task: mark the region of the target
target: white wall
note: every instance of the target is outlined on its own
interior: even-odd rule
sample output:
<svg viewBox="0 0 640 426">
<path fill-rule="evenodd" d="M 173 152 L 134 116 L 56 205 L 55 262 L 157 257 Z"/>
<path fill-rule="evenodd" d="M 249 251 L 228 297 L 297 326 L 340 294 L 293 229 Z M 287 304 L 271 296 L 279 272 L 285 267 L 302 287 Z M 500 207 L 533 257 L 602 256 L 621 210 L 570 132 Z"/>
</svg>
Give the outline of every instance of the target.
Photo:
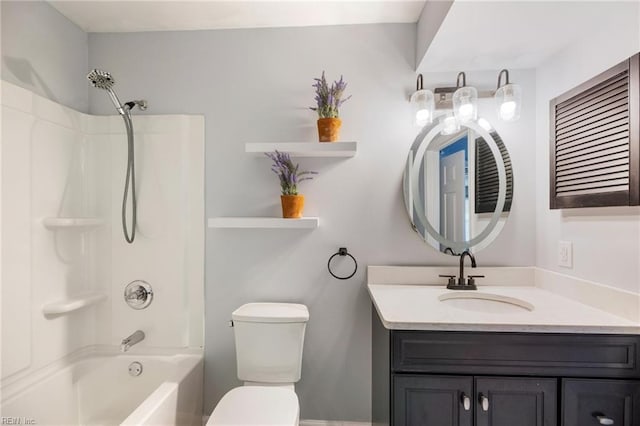
<svg viewBox="0 0 640 426">
<path fill-rule="evenodd" d="M 371 359 L 370 302 L 364 286 L 364 267 L 369 264 L 455 264 L 457 260 L 433 251 L 411 230 L 402 199 L 401 180 L 408 150 L 415 136 L 407 97 L 415 88 L 414 58 L 415 25 L 364 25 L 332 27 L 90 35 L 90 66 L 103 66 L 119 77 L 119 86 L 125 97 L 144 97 L 150 101 L 149 113 L 204 113 L 206 121 L 206 216 L 279 216 L 279 187 L 268 160 L 244 154 L 244 142 L 317 141 L 314 114 L 307 109 L 313 101 L 312 79 L 325 70 L 329 78 L 345 77 L 352 99 L 342 107 L 342 139 L 359 141 L 358 155 L 350 159 L 301 159 L 301 167 L 321 172 L 314 180 L 300 187 L 307 200 L 306 215 L 320 217 L 320 228 L 311 231 L 273 230 L 209 230 L 207 236 L 206 278 L 205 411 L 209 413 L 223 394 L 237 384 L 233 335 L 226 323 L 234 309 L 249 301 L 295 301 L 309 305 L 311 317 L 306 338 L 302 378 L 298 386 L 302 418 L 332 420 L 368 420 L 370 416 Z M 534 221 L 525 201 L 519 198 L 514 201 L 516 208 L 503 236 L 477 258 L 482 265 L 529 265 L 533 263 Z M 327 259 L 341 246 L 347 246 L 361 265 L 357 274 L 350 281 L 335 281 L 326 270 Z M 514 148 L 515 162 L 527 164 L 527 140 L 533 133 L 526 120 L 517 125 L 500 127 L 506 141 L 522 141 L 523 149 Z M 90 92 L 92 112 L 110 113 L 112 107 L 102 94 Z M 524 173 L 515 177 L 524 197 L 533 180 Z M 532 75 L 525 72 L 516 75 L 533 87 Z"/>
<path fill-rule="evenodd" d="M 560 52 L 537 69 L 537 86 L 536 177 L 536 219 L 538 232 L 536 242 L 536 266 L 638 293 L 640 288 L 640 207 L 596 208 L 549 210 L 549 101 L 559 95 L 640 51 L 640 4 L 636 2 L 620 4 L 619 18 L 602 22 L 599 27 L 595 28 L 591 37 L 583 39 Z M 557 266 L 558 240 L 573 242 L 573 269 L 568 269 Z"/>
<path fill-rule="evenodd" d="M 88 112 L 88 83 L 86 79 L 88 59 L 88 35 L 47 3 L 42 1 L 10 1 L 2 0 L 0 4 L 1 12 L 1 48 L 2 58 L 1 75 L 3 80 L 10 82 L 54 101 L 82 112 Z"/>
<path fill-rule="evenodd" d="M 427 0 L 424 6 L 417 23 L 416 36 L 415 67 L 419 70 L 430 65 L 424 61 L 425 56 L 429 47 L 434 39 L 454 1 L 446 0 Z"/>
</svg>

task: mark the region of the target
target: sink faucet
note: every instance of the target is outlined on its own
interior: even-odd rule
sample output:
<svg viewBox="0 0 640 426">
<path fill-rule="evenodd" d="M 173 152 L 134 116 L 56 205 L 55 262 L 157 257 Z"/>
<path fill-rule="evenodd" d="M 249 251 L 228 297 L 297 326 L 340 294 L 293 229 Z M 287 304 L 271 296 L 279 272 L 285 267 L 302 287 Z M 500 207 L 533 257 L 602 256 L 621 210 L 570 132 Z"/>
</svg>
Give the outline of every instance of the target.
<svg viewBox="0 0 640 426">
<path fill-rule="evenodd" d="M 121 352 L 127 352 L 131 347 L 132 346 L 142 341 L 145 337 L 145 333 L 140 330 L 138 330 L 134 332 L 134 333 L 122 340 L 121 345 Z"/>
<path fill-rule="evenodd" d="M 469 257 L 471 261 L 471 267 L 476 268 L 477 266 L 475 258 L 473 254 L 467 249 L 460 254 L 459 269 L 458 285 L 461 286 L 466 285 L 464 275 L 464 264 L 465 256 Z"/>
<path fill-rule="evenodd" d="M 467 280 L 465 283 L 464 270 L 464 263 L 465 257 L 469 257 L 471 261 L 471 267 L 474 268 L 477 266 L 475 258 L 471 252 L 467 249 L 460 254 L 459 269 L 459 276 L 456 284 L 455 275 L 440 275 L 441 277 L 445 277 L 449 278 L 448 282 L 447 289 L 454 290 L 477 290 L 474 278 L 478 278 L 485 277 L 482 275 L 469 275 Z"/>
</svg>

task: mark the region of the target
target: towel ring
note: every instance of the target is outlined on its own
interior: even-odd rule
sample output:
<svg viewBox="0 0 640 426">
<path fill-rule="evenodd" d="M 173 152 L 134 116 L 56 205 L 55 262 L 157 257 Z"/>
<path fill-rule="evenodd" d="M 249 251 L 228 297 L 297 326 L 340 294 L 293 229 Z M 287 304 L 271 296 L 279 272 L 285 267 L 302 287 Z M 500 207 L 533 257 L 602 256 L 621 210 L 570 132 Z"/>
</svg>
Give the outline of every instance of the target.
<svg viewBox="0 0 640 426">
<path fill-rule="evenodd" d="M 327 265 L 330 274 L 335 278 L 341 280 L 346 280 L 354 276 L 358 268 L 357 260 L 348 252 L 346 247 L 341 247 L 338 252 L 332 255 L 329 259 Z M 354 264 L 354 270 L 350 275 L 342 277 L 336 275 L 332 272 L 331 267 L 331 262 L 335 256 L 349 256 L 353 260 Z"/>
</svg>

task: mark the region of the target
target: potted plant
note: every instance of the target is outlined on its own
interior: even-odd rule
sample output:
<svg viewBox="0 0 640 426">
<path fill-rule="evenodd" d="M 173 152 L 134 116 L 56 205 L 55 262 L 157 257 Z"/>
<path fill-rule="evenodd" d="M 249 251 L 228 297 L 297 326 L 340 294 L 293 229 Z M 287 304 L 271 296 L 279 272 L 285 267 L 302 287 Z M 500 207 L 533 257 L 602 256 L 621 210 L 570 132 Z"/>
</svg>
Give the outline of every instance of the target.
<svg viewBox="0 0 640 426">
<path fill-rule="evenodd" d="M 342 75 L 339 81 L 336 81 L 329 87 L 326 80 L 324 71 L 323 70 L 321 78 L 313 78 L 316 82 L 313 86 L 316 92 L 315 100 L 316 102 L 316 107 L 310 107 L 310 109 L 317 112 L 319 117 L 317 124 L 320 142 L 336 142 L 339 138 L 339 132 L 341 125 L 341 121 L 339 117 L 339 107 L 352 96 L 342 99 L 347 85 L 343 80 Z"/>
<path fill-rule="evenodd" d="M 306 171 L 300 171 L 298 163 L 294 165 L 287 153 L 282 153 L 277 151 L 264 154 L 273 161 L 272 170 L 279 178 L 282 193 L 281 200 L 283 218 L 301 218 L 304 205 L 304 196 L 299 194 L 297 186 L 300 182 L 312 179 L 311 175 L 318 172 Z"/>
</svg>

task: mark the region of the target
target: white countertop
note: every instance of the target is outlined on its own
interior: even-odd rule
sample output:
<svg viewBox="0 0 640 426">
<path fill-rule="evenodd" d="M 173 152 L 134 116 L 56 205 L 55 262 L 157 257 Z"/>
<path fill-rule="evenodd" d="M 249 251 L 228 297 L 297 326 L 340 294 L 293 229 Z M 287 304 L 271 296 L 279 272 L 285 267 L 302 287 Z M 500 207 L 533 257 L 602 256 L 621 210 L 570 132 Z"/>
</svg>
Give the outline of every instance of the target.
<svg viewBox="0 0 640 426">
<path fill-rule="evenodd" d="M 567 298 L 535 286 L 499 286 L 479 285 L 478 292 L 517 298 L 526 301 L 534 306 L 533 312 L 523 309 L 516 312 L 496 312 L 476 311 L 460 308 L 439 300 L 440 296 L 447 293 L 473 292 L 472 291 L 448 290 L 442 285 L 433 285 L 373 284 L 369 283 L 368 287 L 369 293 L 384 326 L 388 329 L 445 331 L 468 331 L 574 333 L 640 334 L 640 321 L 636 322 Z"/>
</svg>

